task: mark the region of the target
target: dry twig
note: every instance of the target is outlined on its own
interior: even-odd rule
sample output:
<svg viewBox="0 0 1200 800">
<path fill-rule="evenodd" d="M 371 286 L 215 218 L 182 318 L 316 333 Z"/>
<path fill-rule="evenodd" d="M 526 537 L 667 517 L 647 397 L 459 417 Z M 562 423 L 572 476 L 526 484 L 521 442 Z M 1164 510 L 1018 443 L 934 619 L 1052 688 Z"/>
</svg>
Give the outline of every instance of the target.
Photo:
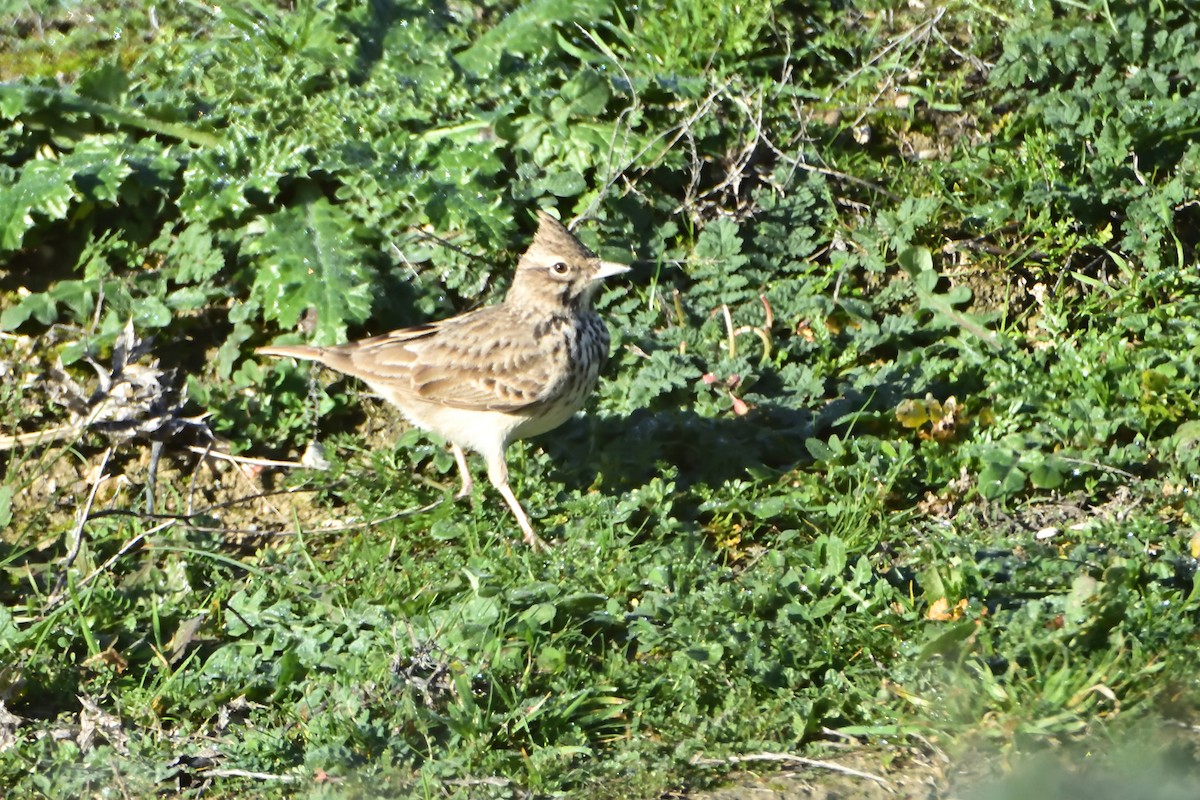
<svg viewBox="0 0 1200 800">
<path fill-rule="evenodd" d="M 57 605 L 63 596 L 69 573 L 82 547 L 83 531 L 88 521 L 100 485 L 105 479 L 105 473 L 109 460 L 113 453 L 113 448 L 109 446 L 104 453 L 100 463 L 96 470 L 94 479 L 85 504 L 80 508 L 77 522 L 72 532 L 72 537 L 70 549 L 64 559 L 63 567 L 52 592 L 47 602 L 47 608 Z"/>
</svg>

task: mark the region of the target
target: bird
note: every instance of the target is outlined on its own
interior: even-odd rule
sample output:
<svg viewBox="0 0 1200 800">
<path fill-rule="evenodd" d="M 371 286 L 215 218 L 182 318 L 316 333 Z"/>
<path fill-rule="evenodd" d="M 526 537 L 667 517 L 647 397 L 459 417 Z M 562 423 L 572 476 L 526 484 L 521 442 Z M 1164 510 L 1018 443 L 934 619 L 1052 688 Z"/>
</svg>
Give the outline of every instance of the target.
<svg viewBox="0 0 1200 800">
<path fill-rule="evenodd" d="M 474 486 L 464 450 L 482 455 L 490 482 L 504 499 L 522 531 L 524 543 L 535 549 L 545 548 L 510 486 L 506 452 L 512 442 L 550 431 L 578 413 L 594 390 L 611 343 L 608 329 L 592 303 L 604 280 L 630 271 L 627 265 L 602 260 L 550 214 L 541 209 L 532 243 L 519 258 L 511 285 L 503 300 L 456 316 L 334 346 L 275 345 L 257 348 L 258 355 L 313 361 L 363 381 L 371 390 L 395 406 L 411 424 L 441 436 L 449 443 L 463 483 L 455 498 L 470 496 Z"/>
</svg>

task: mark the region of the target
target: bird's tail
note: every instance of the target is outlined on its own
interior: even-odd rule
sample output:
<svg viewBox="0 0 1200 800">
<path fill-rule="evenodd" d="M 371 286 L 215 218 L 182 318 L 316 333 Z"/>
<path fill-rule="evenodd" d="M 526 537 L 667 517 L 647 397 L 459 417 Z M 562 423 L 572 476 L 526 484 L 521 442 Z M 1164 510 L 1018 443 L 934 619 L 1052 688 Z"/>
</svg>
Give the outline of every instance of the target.
<svg viewBox="0 0 1200 800">
<path fill-rule="evenodd" d="M 318 361 L 322 360 L 323 354 L 323 348 L 299 345 L 281 346 L 271 346 L 256 348 L 255 353 L 259 355 L 296 358 L 301 360 Z"/>
</svg>

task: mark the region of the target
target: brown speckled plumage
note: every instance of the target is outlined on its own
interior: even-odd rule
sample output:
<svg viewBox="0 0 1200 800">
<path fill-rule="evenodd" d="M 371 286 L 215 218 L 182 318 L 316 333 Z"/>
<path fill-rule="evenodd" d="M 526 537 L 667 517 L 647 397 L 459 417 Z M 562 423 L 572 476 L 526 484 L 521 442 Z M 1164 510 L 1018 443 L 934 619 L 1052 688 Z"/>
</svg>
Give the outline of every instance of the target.
<svg viewBox="0 0 1200 800">
<path fill-rule="evenodd" d="M 450 442 L 464 483 L 460 496 L 470 493 L 473 485 L 462 450 L 479 452 L 487 462 L 489 479 L 506 500 L 530 545 L 542 544 L 508 485 L 505 451 L 510 442 L 554 429 L 579 410 L 594 389 L 610 344 L 607 329 L 591 303 L 602 279 L 627 271 L 627 267 L 602 261 L 546 212 L 539 212 L 539 226 L 531 246 L 520 258 L 511 288 L 502 303 L 473 310 L 463 315 L 341 345 L 325 347 L 279 346 L 259 348 L 260 354 L 311 360 L 364 381 L 377 393 L 398 407 L 413 424 L 438 433 Z"/>
</svg>

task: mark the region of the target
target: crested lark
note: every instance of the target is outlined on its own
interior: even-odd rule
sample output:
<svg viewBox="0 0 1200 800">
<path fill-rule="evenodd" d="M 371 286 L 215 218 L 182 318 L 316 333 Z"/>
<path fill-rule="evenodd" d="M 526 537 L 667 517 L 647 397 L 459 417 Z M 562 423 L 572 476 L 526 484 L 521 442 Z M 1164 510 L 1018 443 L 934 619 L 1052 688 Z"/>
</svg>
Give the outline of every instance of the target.
<svg viewBox="0 0 1200 800">
<path fill-rule="evenodd" d="M 326 347 L 280 346 L 258 348 L 258 354 L 311 360 L 364 381 L 372 390 L 398 407 L 410 423 L 448 439 L 462 478 L 460 497 L 471 494 L 473 484 L 463 450 L 470 449 L 484 456 L 490 481 L 505 499 L 530 546 L 542 545 L 509 485 L 505 453 L 510 442 L 554 429 L 576 413 L 593 391 L 609 347 L 609 333 L 591 302 L 603 279 L 628 271 L 628 266 L 602 261 L 553 217 L 539 211 L 539 226 L 531 246 L 519 259 L 512 285 L 503 302 L 453 317 L 346 344 Z"/>
</svg>

